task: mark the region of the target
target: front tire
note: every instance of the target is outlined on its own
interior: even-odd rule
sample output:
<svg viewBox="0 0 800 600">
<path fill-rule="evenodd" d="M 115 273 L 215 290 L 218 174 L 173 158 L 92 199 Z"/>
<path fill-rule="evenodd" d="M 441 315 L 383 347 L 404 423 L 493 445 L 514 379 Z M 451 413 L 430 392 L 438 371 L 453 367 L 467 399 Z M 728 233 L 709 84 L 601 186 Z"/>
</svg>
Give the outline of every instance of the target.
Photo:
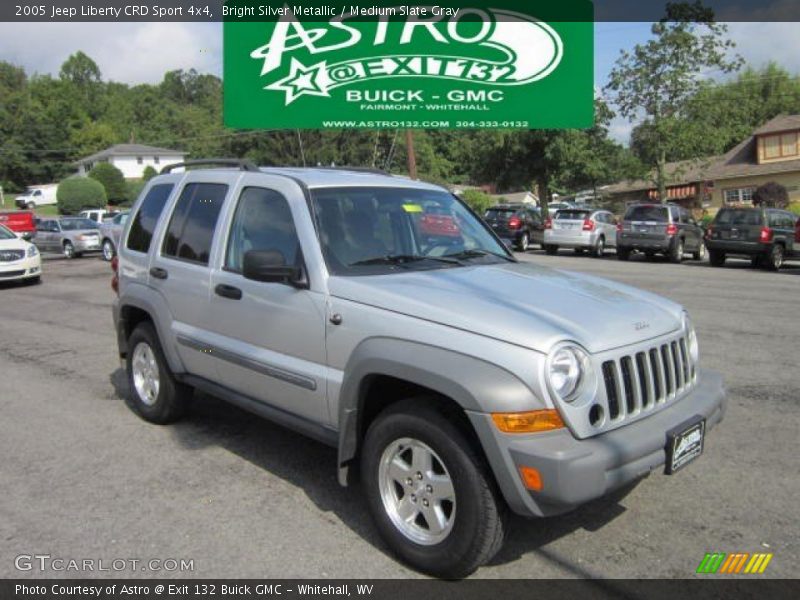
<svg viewBox="0 0 800 600">
<path fill-rule="evenodd" d="M 70 241 L 66 241 L 63 245 L 63 254 L 65 258 L 69 260 L 74 259 L 77 255 L 74 246 Z"/>
<path fill-rule="evenodd" d="M 670 253 L 669 256 L 671 262 L 678 264 L 682 262 L 684 257 L 685 245 L 684 240 L 679 238 L 680 239 L 675 240 Z"/>
<path fill-rule="evenodd" d="M 135 412 L 147 421 L 158 424 L 166 424 L 176 421 L 184 414 L 191 395 L 191 388 L 177 382 L 168 365 L 160 345 L 158 337 L 152 325 L 148 323 L 142 323 L 135 328 L 128 341 L 127 371 L 131 406 Z"/>
<path fill-rule="evenodd" d="M 413 399 L 399 402 L 380 414 L 370 426 L 364 442 L 361 461 L 362 480 L 372 516 L 385 541 L 400 558 L 419 571 L 435 576 L 450 579 L 463 578 L 491 559 L 501 547 L 505 531 L 505 507 L 500 500 L 488 467 L 482 457 L 453 422 L 431 406 L 431 399 Z"/>
<path fill-rule="evenodd" d="M 623 261 L 629 261 L 631 253 L 631 250 L 627 248 L 623 248 L 618 246 L 617 249 L 617 256 L 618 260 Z"/>
<path fill-rule="evenodd" d="M 33 202 L 29 202 L 26 204 L 26 208 L 29 210 L 35 210 L 36 206 L 37 205 Z"/>
<path fill-rule="evenodd" d="M 521 252 L 525 252 L 529 249 L 530 243 L 530 239 L 528 233 L 523 233 L 517 245 L 518 250 Z"/>
</svg>

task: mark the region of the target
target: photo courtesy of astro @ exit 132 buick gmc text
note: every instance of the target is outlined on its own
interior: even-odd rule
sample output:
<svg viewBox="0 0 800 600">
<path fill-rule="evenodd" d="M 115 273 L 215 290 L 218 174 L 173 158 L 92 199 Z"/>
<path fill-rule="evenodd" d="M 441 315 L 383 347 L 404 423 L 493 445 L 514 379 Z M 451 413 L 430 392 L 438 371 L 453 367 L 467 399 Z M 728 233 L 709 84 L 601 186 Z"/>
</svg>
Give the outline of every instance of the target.
<svg viewBox="0 0 800 600">
<path fill-rule="evenodd" d="M 545 596 L 650 598 L 683 593 L 699 597 L 796 597 L 798 461 L 794 448 L 799 424 L 795 303 L 800 294 L 800 13 L 784 3 L 717 0 L 690 2 L 447 0 L 431 4 L 165 0 L 156 4 L 56 0 L 41 5 L 0 5 L 0 489 L 0 598 L 347 598 Z"/>
</svg>

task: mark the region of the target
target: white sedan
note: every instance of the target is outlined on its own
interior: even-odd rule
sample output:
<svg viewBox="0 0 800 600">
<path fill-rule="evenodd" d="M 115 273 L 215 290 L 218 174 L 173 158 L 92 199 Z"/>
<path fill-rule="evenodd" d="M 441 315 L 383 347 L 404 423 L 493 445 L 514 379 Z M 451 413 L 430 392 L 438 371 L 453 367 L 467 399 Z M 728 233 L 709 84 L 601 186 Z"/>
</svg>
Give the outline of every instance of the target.
<svg viewBox="0 0 800 600">
<path fill-rule="evenodd" d="M 25 280 L 35 283 L 41 279 L 41 256 L 36 246 L 20 238 L 12 231 L 4 226 L 0 225 L 0 282 L 15 280 Z"/>
</svg>

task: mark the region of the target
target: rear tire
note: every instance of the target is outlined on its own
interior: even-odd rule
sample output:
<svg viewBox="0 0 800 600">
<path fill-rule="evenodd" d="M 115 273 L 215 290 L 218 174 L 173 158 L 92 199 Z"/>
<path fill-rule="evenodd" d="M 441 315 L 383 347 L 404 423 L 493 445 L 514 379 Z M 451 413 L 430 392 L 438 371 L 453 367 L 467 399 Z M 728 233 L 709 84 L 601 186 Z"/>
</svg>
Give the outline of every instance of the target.
<svg viewBox="0 0 800 600">
<path fill-rule="evenodd" d="M 763 263 L 766 269 L 775 272 L 779 271 L 783 264 L 785 252 L 783 246 L 779 244 L 774 244 L 768 254 L 764 258 Z"/>
<path fill-rule="evenodd" d="M 706 254 L 706 250 L 705 245 L 702 241 L 697 251 L 692 254 L 692 259 L 696 261 L 704 261 Z"/>
<path fill-rule="evenodd" d="M 725 263 L 726 259 L 726 254 L 723 252 L 715 250 L 709 250 L 709 261 L 712 267 L 723 267 Z"/>
<path fill-rule="evenodd" d="M 167 424 L 178 420 L 185 412 L 192 392 L 191 388 L 177 382 L 166 361 L 156 331 L 150 323 L 141 323 L 134 330 L 128 340 L 127 372 L 128 378 L 130 406 L 137 414 L 147 421 L 158 424 Z"/>
<path fill-rule="evenodd" d="M 764 265 L 763 264 L 764 255 L 760 254 L 759 254 L 752 257 L 751 258 L 751 268 L 760 268 Z"/>
<path fill-rule="evenodd" d="M 362 450 L 361 473 L 368 504 L 374 520 L 384 540 L 400 558 L 419 571 L 438 577 L 456 579 L 465 577 L 492 558 L 500 548 L 504 539 L 506 510 L 485 460 L 453 422 L 431 406 L 431 400 L 418 398 L 402 401 L 391 406 L 375 419 L 367 432 Z M 433 527 L 429 526 L 426 517 L 437 520 Z"/>
<path fill-rule="evenodd" d="M 597 241 L 593 250 L 594 257 L 599 258 L 603 258 L 605 253 L 605 238 L 601 236 Z"/>
<path fill-rule="evenodd" d="M 552 245 L 544 245 L 543 247 L 547 255 L 556 255 L 558 251 L 558 246 Z"/>
<path fill-rule="evenodd" d="M 525 252 L 529 249 L 530 243 L 530 239 L 528 233 L 523 233 L 522 237 L 521 237 L 519 243 L 518 241 L 517 247 L 520 252 Z"/>
<path fill-rule="evenodd" d="M 102 246 L 102 256 L 105 261 L 111 261 L 116 254 L 116 250 L 112 241 L 108 239 L 104 239 Z"/>
<path fill-rule="evenodd" d="M 679 264 L 683 261 L 685 249 L 685 244 L 684 240 L 679 238 L 674 243 L 669 254 L 670 261 L 674 263 Z"/>
<path fill-rule="evenodd" d="M 618 246 L 616 250 L 618 260 L 623 261 L 627 261 L 630 260 L 631 250 L 627 248 L 623 248 Z"/>
<path fill-rule="evenodd" d="M 583 248 L 576 248 L 575 247 L 574 252 L 576 255 L 583 255 L 585 251 L 585 249 Z"/>
</svg>

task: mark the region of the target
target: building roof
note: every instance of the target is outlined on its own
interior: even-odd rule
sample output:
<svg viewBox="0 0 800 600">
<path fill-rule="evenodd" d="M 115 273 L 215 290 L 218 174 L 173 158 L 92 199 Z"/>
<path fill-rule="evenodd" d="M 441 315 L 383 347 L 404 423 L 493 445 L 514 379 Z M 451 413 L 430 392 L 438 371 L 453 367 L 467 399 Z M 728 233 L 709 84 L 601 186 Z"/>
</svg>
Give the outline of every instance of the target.
<svg viewBox="0 0 800 600">
<path fill-rule="evenodd" d="M 791 130 L 800 130 L 800 114 L 796 115 L 780 115 L 769 121 L 757 130 L 750 136 L 723 155 L 692 160 L 668 163 L 666 167 L 668 187 L 687 185 L 703 181 L 719 180 L 768 175 L 790 172 L 800 172 L 800 159 L 780 161 L 758 164 L 757 159 L 757 136 L 770 133 Z M 649 190 L 655 188 L 654 175 L 649 179 L 621 182 L 608 187 L 604 192 L 612 194 Z"/>
<path fill-rule="evenodd" d="M 789 115 L 781 114 L 772 119 L 754 131 L 753 135 L 760 135 L 792 130 L 800 130 L 800 114 Z"/>
<path fill-rule="evenodd" d="M 490 197 L 497 201 L 503 201 L 510 204 L 521 204 L 526 203 L 527 198 L 531 198 L 534 201 L 538 202 L 537 196 L 533 193 L 529 191 L 524 191 L 522 192 L 500 194 L 492 194 Z"/>
<path fill-rule="evenodd" d="M 77 161 L 78 163 L 91 162 L 95 162 L 106 158 L 118 156 L 138 156 L 147 155 L 170 156 L 183 157 L 188 153 L 181 150 L 168 149 L 138 144 L 118 144 L 87 157 L 81 159 Z"/>
</svg>

